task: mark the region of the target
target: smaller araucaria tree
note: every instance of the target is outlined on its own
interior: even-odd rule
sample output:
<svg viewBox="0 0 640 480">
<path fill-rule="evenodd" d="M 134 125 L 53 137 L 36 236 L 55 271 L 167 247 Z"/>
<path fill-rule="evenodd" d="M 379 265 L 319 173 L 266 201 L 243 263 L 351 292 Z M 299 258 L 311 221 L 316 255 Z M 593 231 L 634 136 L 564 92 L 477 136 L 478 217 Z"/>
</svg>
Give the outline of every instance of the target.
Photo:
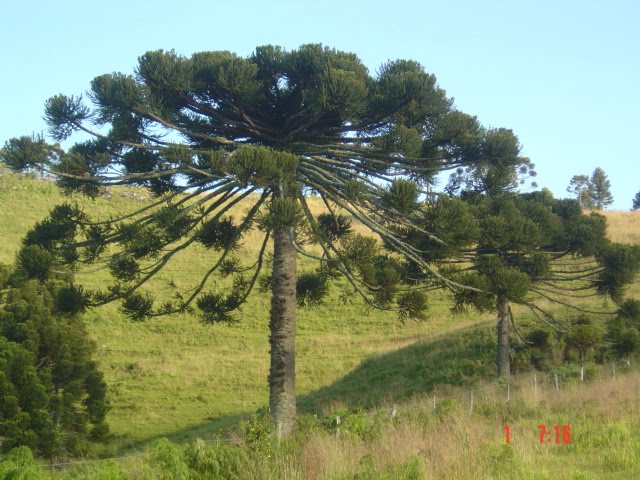
<svg viewBox="0 0 640 480">
<path fill-rule="evenodd" d="M 632 206 L 632 210 L 636 210 L 640 209 L 640 191 L 638 192 L 637 192 L 633 200 Z"/>
<path fill-rule="evenodd" d="M 600 325 L 595 324 L 589 317 L 582 316 L 573 322 L 570 333 L 566 336 L 566 342 L 567 346 L 570 350 L 574 350 L 578 353 L 580 362 L 580 380 L 584 382 L 585 374 L 585 370 L 584 365 L 587 354 L 602 342 L 604 333 Z"/>
<path fill-rule="evenodd" d="M 460 198 L 442 197 L 428 206 L 422 227 L 444 241 L 436 242 L 425 236 L 413 238 L 417 247 L 432 261 L 439 259 L 442 268 L 456 273 L 459 282 L 477 289 L 454 292 L 455 311 L 471 306 L 480 311 L 497 311 L 497 372 L 498 376 L 510 376 L 510 332 L 514 326 L 511 304 L 525 305 L 542 321 L 561 329 L 568 329 L 555 319 L 552 312 L 540 305 L 539 300 L 569 307 L 581 313 L 600 313 L 580 305 L 580 301 L 596 295 L 608 296 L 616 302 L 622 301 L 625 287 L 633 280 L 640 266 L 640 247 L 612 243 L 606 237 L 606 219 L 598 214 L 584 215 L 577 200 L 555 200 L 549 191 L 544 190 L 527 194 L 506 193 L 501 196 L 490 196 L 472 193 Z M 441 231 L 439 225 L 447 223 L 448 232 Z"/>
<path fill-rule="evenodd" d="M 605 339 L 609 345 L 609 349 L 615 358 L 625 359 L 630 364 L 629 358 L 634 354 L 640 352 L 640 300 L 628 299 L 621 305 L 617 316 L 608 321 L 606 327 L 606 335 Z"/>
</svg>

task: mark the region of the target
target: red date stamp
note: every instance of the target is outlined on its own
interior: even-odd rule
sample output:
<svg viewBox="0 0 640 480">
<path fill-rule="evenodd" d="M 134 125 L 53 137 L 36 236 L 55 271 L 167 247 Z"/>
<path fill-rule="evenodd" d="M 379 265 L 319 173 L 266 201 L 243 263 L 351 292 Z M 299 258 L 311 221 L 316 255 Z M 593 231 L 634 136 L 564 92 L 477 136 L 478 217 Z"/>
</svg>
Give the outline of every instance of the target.
<svg viewBox="0 0 640 480">
<path fill-rule="evenodd" d="M 538 425 L 539 433 L 538 439 L 540 444 L 556 442 L 554 444 L 569 444 L 571 441 L 571 425 L 555 425 L 548 429 L 546 425 Z M 511 429 L 509 425 L 505 425 L 503 429 L 505 432 L 505 442 L 510 444 L 511 438 Z"/>
</svg>

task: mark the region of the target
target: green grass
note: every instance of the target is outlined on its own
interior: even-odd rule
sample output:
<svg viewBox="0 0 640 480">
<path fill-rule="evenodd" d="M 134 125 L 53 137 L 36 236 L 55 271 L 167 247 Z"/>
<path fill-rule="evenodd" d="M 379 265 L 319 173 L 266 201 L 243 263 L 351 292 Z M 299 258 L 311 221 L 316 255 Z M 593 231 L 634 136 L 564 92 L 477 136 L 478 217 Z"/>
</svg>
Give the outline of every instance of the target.
<svg viewBox="0 0 640 480">
<path fill-rule="evenodd" d="M 605 374 L 588 384 L 564 383 L 558 393 L 551 382 L 532 383 L 531 373 L 514 377 L 510 397 L 507 401 L 504 385 L 483 381 L 468 386 L 451 388 L 446 399 L 439 396 L 434 410 L 431 396 L 417 395 L 398 406 L 394 417 L 385 406 L 367 411 L 340 409 L 341 425 L 307 415 L 302 417 L 297 436 L 289 441 L 274 445 L 268 436 L 262 419 L 255 417 L 244 424 L 243 432 L 230 443 L 213 441 L 180 445 L 164 440 L 153 441 L 138 453 L 122 458 L 80 462 L 49 472 L 41 467 L 25 452 L 16 452 L 0 461 L 0 478 L 14 478 L 11 474 L 22 473 L 24 478 L 104 479 L 215 478 L 292 480 L 297 479 L 361 480 L 365 479 L 416 480 L 431 478 L 447 480 L 503 479 L 636 479 L 640 468 L 640 418 L 637 414 L 640 403 L 640 374 L 636 371 L 614 378 Z M 569 443 L 539 442 L 540 423 L 552 430 L 554 425 L 571 426 Z M 504 425 L 510 428 L 510 443 L 506 443 Z"/>
<path fill-rule="evenodd" d="M 137 323 L 125 319 L 113 304 L 86 313 L 87 326 L 98 347 L 98 359 L 110 386 L 111 409 L 108 420 L 116 439 L 115 446 L 138 445 L 160 436 L 182 439 L 204 436 L 234 424 L 240 417 L 266 405 L 268 400 L 268 295 L 255 292 L 239 316 L 239 322 L 231 325 L 204 325 L 193 315 L 174 315 Z M 491 320 L 491 316 L 466 315 L 450 317 L 445 297 L 434 295 L 428 321 L 400 323 L 396 315 L 366 308 L 358 299 L 346 304 L 339 299 L 342 291 L 339 285 L 333 288 L 329 300 L 319 309 L 299 309 L 297 323 L 297 388 L 305 406 L 324 402 L 325 391 L 316 391 L 346 377 L 367 358 L 399 350 L 416 341 L 430 339 L 437 333 Z M 12 263 L 21 238 L 35 222 L 45 217 L 51 207 L 64 201 L 77 202 L 94 218 L 103 218 L 145 203 L 138 196 L 139 190 L 113 188 L 108 198 L 89 199 L 79 196 L 66 197 L 50 182 L 12 175 L 0 175 L 0 201 L 4 207 L 0 222 L 0 262 Z M 169 280 L 181 287 L 193 286 L 193 279 L 198 279 L 216 255 L 196 247 L 182 253 L 158 278 L 149 291 L 157 297 L 170 293 Z M 90 275 L 77 275 L 76 279 L 88 287 L 104 285 L 109 279 L 105 271 Z M 259 248 L 258 236 L 249 236 L 245 242 L 246 249 L 252 256 Z M 316 265 L 301 258 L 299 270 L 312 269 Z"/>
<path fill-rule="evenodd" d="M 401 323 L 394 314 L 367 309 L 360 301 L 343 304 L 340 285 L 335 285 L 327 302 L 319 309 L 298 309 L 297 352 L 297 386 L 301 411 L 322 416 L 367 407 L 372 419 L 395 403 L 404 418 L 401 424 L 385 421 L 372 439 L 351 439 L 343 444 L 329 432 L 319 430 L 293 448 L 290 472 L 278 476 L 272 472 L 288 466 L 254 458 L 264 478 L 420 478 L 424 470 L 434 478 L 471 478 L 465 459 L 470 455 L 484 466 L 485 478 L 503 478 L 489 464 L 514 465 L 521 478 L 606 478 L 612 472 L 629 472 L 640 465 L 637 452 L 632 450 L 640 434 L 637 419 L 629 411 L 608 411 L 609 397 L 600 398 L 597 390 L 587 388 L 581 395 L 595 394 L 594 405 L 577 412 L 572 404 L 546 402 L 543 396 L 534 404 L 523 385 L 514 385 L 514 396 L 522 386 L 522 401 L 502 410 L 504 390 L 494 382 L 482 386 L 482 379 L 494 376 L 495 347 L 493 314 L 450 315 L 446 296 L 433 294 L 427 321 Z M 119 455 L 133 448 L 147 452 L 146 445 L 162 436 L 175 440 L 210 439 L 220 432 L 237 428 L 238 422 L 268 403 L 268 295 L 255 292 L 234 325 L 204 325 L 193 315 L 176 315 L 135 323 L 124 318 L 113 304 L 86 313 L 87 326 L 97 345 L 97 358 L 109 384 L 111 408 L 108 420 L 115 438 L 101 455 Z M 136 189 L 112 189 L 109 198 L 64 197 L 51 182 L 0 173 L 0 263 L 12 263 L 22 236 L 55 205 L 64 201 L 79 202 L 91 216 L 102 218 L 144 203 Z M 536 432 L 537 423 L 560 421 L 567 415 L 586 414 L 581 429 L 595 439 L 600 431 L 613 439 L 606 445 L 590 445 L 586 440 L 566 449 L 546 450 L 531 442 L 505 449 L 500 440 L 502 419 L 512 414 L 514 431 Z M 192 285 L 216 256 L 202 248 L 187 250 L 161 274 L 149 291 L 159 297 L 171 292 L 170 281 L 184 288 Z M 112 466 L 136 478 L 155 478 L 143 472 L 154 468 L 137 459 Z M 606 430 L 609 425 L 624 425 L 630 438 L 622 449 L 610 449 L 616 432 Z M 614 240 L 637 242 L 635 234 L 614 225 L 626 225 L 617 212 L 611 235 Z M 479 424 L 469 423 L 464 405 L 473 386 Z M 104 272 L 76 278 L 89 287 L 103 285 L 109 278 Z M 443 444 L 462 448 L 450 458 L 433 443 L 439 434 L 447 436 Z M 434 396 L 438 399 L 455 398 L 448 407 L 440 406 L 436 416 L 429 406 Z M 257 251 L 258 238 L 250 235 L 245 242 L 249 257 Z M 526 311 L 513 309 L 519 325 L 533 321 Z M 301 258 L 299 270 L 314 269 L 313 263 Z M 407 447 L 400 451 L 388 451 L 391 440 Z M 637 397 L 624 399 L 625 405 L 637 407 Z M 573 474 L 559 473 L 569 460 Z M 640 288 L 637 282 L 628 292 L 638 297 Z M 557 313 L 565 318 L 570 313 L 561 308 Z M 596 299 L 589 306 L 603 306 Z M 540 464 L 540 477 L 533 474 Z"/>
</svg>

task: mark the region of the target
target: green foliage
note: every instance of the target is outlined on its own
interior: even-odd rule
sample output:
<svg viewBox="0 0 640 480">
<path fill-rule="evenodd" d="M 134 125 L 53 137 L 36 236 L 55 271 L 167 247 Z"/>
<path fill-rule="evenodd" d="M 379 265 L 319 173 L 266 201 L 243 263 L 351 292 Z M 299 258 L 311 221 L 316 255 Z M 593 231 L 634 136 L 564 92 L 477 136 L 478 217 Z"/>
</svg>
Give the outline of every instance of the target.
<svg viewBox="0 0 640 480">
<path fill-rule="evenodd" d="M 619 317 L 625 320 L 632 322 L 633 325 L 640 327 L 640 300 L 632 299 L 628 299 L 620 305 L 619 312 Z"/>
<path fill-rule="evenodd" d="M 78 229 L 77 224 L 82 222 L 86 218 L 78 207 L 67 204 L 63 204 L 54 207 L 50 212 L 49 217 L 38 223 L 28 232 L 23 241 L 24 247 L 35 246 L 40 246 L 52 255 L 52 260 L 55 260 L 56 264 L 69 265 L 73 265 L 78 259 L 78 254 L 74 244 L 76 235 Z"/>
<path fill-rule="evenodd" d="M 610 343 L 610 351 L 618 358 L 628 359 L 629 356 L 640 351 L 640 301 L 633 299 L 629 299 L 621 304 L 617 316 L 607 322 L 605 339 Z"/>
<path fill-rule="evenodd" d="M 424 212 L 422 227 L 433 236 L 416 235 L 418 244 L 427 257 L 437 260 L 456 255 L 461 253 L 463 249 L 472 245 L 478 241 L 480 231 L 472 207 L 467 203 L 456 197 L 441 196 L 434 202 L 428 203 Z"/>
<path fill-rule="evenodd" d="M 49 165 L 56 160 L 61 151 L 58 145 L 48 145 L 43 138 L 33 136 L 31 137 L 25 136 L 17 138 L 13 138 L 7 141 L 2 149 L 0 149 L 0 161 L 12 170 L 21 171 L 26 171 L 32 169 L 36 169 L 40 170 Z"/>
<path fill-rule="evenodd" d="M 43 469 L 39 467 L 35 459 L 31 450 L 26 446 L 20 446 L 9 451 L 7 455 L 0 460 L 0 479 L 5 480 L 45 480 L 51 477 Z"/>
<path fill-rule="evenodd" d="M 258 222 L 261 228 L 266 231 L 271 231 L 281 229 L 293 228 L 304 222 L 304 215 L 297 199 L 290 197 L 273 197 L 269 205 L 269 209 L 267 214 L 260 218 Z"/>
<path fill-rule="evenodd" d="M 318 219 L 319 233 L 310 213 L 301 208 L 302 195 L 316 194 L 339 210 L 343 208 L 381 235 L 385 248 L 401 256 L 410 256 L 411 246 L 390 232 L 400 224 L 409 229 L 424 185 L 430 185 L 439 170 L 461 166 L 472 166 L 473 181 L 491 190 L 505 170 L 529 163 L 519 156 L 519 144 L 510 130 L 483 130 L 476 119 L 452 110 L 452 102 L 430 74 L 416 61 L 400 60 L 385 63 L 374 77 L 355 55 L 311 43 L 290 51 L 263 45 L 246 59 L 226 51 L 200 52 L 186 58 L 173 51 L 149 51 L 140 57 L 134 76 L 115 72 L 98 76 L 91 83 L 91 108 L 84 105 L 82 97 L 58 95 L 46 101 L 45 114 L 53 138 L 64 140 L 90 120 L 104 128 L 105 133 L 71 147 L 66 153 L 57 148 L 47 161 L 66 193 L 78 191 L 94 197 L 109 185 L 142 185 L 167 200 L 105 222 L 93 222 L 80 214 L 55 222 L 54 215 L 33 231 L 61 263 L 93 262 L 108 252 L 107 262 L 115 282 L 83 305 L 105 303 L 116 298 L 126 298 L 124 310 L 138 318 L 175 311 L 165 301 L 158 311 L 136 290 L 157 274 L 176 253 L 195 241 L 228 255 L 253 225 L 268 233 L 293 227 L 296 233 L 314 232 L 301 240 L 332 243 L 350 235 L 350 220 L 331 211 Z M 362 284 L 369 303 L 391 304 L 406 282 L 403 275 L 408 271 L 382 255 L 368 262 L 352 261 L 341 244 L 333 261 L 344 264 L 327 267 Z M 4 149 L 21 160 L 9 163 L 14 166 L 43 164 L 42 151 L 46 143 L 14 141 Z M 226 213 L 240 197 L 260 189 L 264 195 L 244 217 L 241 228 Z M 222 259 L 185 302 L 194 302 L 216 270 L 226 276 L 245 268 Z M 417 315 L 418 296 L 406 296 L 401 311 Z M 424 276 L 438 277 L 418 256 L 413 256 Z M 243 303 L 248 295 L 233 292 L 227 305 Z M 182 143 L 166 142 L 172 132 L 181 135 Z M 45 271 L 31 271 L 40 278 L 46 278 Z M 447 226 L 441 222 L 440 234 L 447 234 Z M 57 233 L 49 227 L 70 228 Z M 267 199 L 267 212 L 258 207 Z M 326 247 L 321 258 L 329 261 Z M 253 268 L 261 269 L 262 257 Z"/>
<path fill-rule="evenodd" d="M 189 467 L 184 458 L 184 451 L 180 446 L 170 442 L 169 440 L 163 438 L 155 441 L 150 445 L 149 452 L 149 456 L 151 464 L 157 464 L 160 476 L 158 478 L 165 480 L 189 480 L 191 476 Z"/>
<path fill-rule="evenodd" d="M 87 305 L 87 295 L 84 289 L 81 285 L 71 285 L 64 285 L 57 289 L 54 300 L 54 307 L 53 311 L 57 314 L 64 315 L 75 315 L 85 312 Z"/>
<path fill-rule="evenodd" d="M 446 418 L 452 415 L 460 409 L 460 404 L 458 400 L 452 399 L 447 399 L 439 402 L 436 406 L 434 413 L 440 421 L 446 421 Z"/>
<path fill-rule="evenodd" d="M 246 470 L 249 460 L 249 456 L 245 450 L 235 445 L 229 445 L 222 442 L 214 441 L 207 445 L 201 440 L 182 448 L 184 448 L 185 462 L 189 465 L 191 472 L 196 472 L 202 478 L 240 478 Z"/>
<path fill-rule="evenodd" d="M 376 139 L 376 143 L 385 149 L 396 154 L 412 158 L 419 157 L 422 149 L 423 142 L 417 129 L 407 127 L 403 125 L 398 125 L 384 136 Z"/>
<path fill-rule="evenodd" d="M 490 291 L 490 284 L 486 276 L 482 275 L 477 272 L 467 272 L 456 277 L 457 282 L 472 288 L 473 289 L 461 289 L 453 293 L 454 304 L 452 308 L 453 312 L 459 313 L 464 311 L 466 307 L 470 306 L 481 312 L 494 310 L 496 304 L 495 296 L 491 293 L 484 293 Z"/>
<path fill-rule="evenodd" d="M 56 140 L 61 141 L 69 137 L 72 133 L 78 129 L 78 124 L 89 117 L 90 113 L 88 108 L 82 104 L 82 97 L 69 97 L 62 95 L 57 95 L 47 100 L 45 107 L 45 118 L 50 127 L 50 133 Z"/>
<path fill-rule="evenodd" d="M 380 426 L 375 417 L 370 417 L 363 409 L 358 409 L 340 408 L 327 416 L 324 422 L 327 429 L 337 435 L 351 439 L 368 439 L 373 437 L 378 433 Z"/>
<path fill-rule="evenodd" d="M 54 425 L 49 416 L 48 407 L 49 400 L 46 386 L 36 370 L 33 354 L 15 342 L 10 342 L 4 337 L 0 337 L 0 434 L 3 438 L 2 448 L 5 452 L 22 445 L 38 450 L 49 457 L 57 452 L 58 448 Z"/>
<path fill-rule="evenodd" d="M 636 210 L 640 209 L 640 191 L 635 194 L 635 195 L 632 202 L 632 210 Z"/>
<path fill-rule="evenodd" d="M 454 157 L 466 154 L 475 161 L 465 169 L 459 168 L 456 173 L 451 175 L 446 191 L 450 194 L 458 193 L 463 185 L 462 196 L 484 195 L 493 196 L 500 196 L 512 191 L 526 182 L 526 177 L 536 177 L 535 165 L 528 158 L 520 156 L 520 146 L 517 138 L 511 130 L 502 128 L 498 129 L 480 129 L 477 125 L 474 117 L 470 117 L 466 119 L 457 118 L 453 121 L 461 123 L 447 126 L 454 129 L 448 134 L 454 139 L 461 135 L 461 146 L 449 149 Z"/>
<path fill-rule="evenodd" d="M 450 233 L 458 236 L 437 235 L 440 242 L 431 239 L 428 234 L 407 236 L 414 245 L 419 246 L 423 257 L 449 269 L 458 284 L 466 286 L 453 290 L 454 311 L 463 311 L 468 305 L 482 311 L 495 309 L 497 299 L 507 302 L 506 309 L 510 312 L 509 303 L 522 304 L 534 310 L 534 314 L 553 318 L 542 308 L 534 303 L 538 299 L 572 307 L 565 297 L 585 298 L 584 292 L 611 296 L 617 303 L 621 301 L 626 287 L 633 282 L 639 267 L 640 258 L 637 247 L 612 243 L 606 238 L 607 226 L 605 217 L 596 213 L 584 215 L 577 201 L 569 200 L 557 200 L 547 191 L 516 195 L 508 193 L 508 189 L 498 189 L 500 193 L 493 196 L 483 195 L 481 191 L 468 193 L 455 201 L 445 197 L 427 206 L 424 228 L 428 233 L 440 231 L 439 222 L 451 216 L 455 216 Z M 506 138 L 495 138 L 496 153 L 511 148 Z M 528 358 L 540 368 L 550 368 L 542 358 Z"/>
<path fill-rule="evenodd" d="M 328 293 L 329 287 L 326 276 L 316 272 L 308 272 L 298 276 L 296 286 L 296 294 L 297 302 L 299 306 L 313 307 L 322 304 Z"/>
<path fill-rule="evenodd" d="M 1 447 L 6 451 L 15 446 L 25 445 L 48 457 L 62 453 L 74 454 L 82 450 L 89 440 L 103 440 L 109 431 L 104 420 L 107 410 L 105 382 L 91 357 L 95 349 L 80 318 L 72 314 L 75 309 L 70 307 L 77 299 L 77 295 L 69 293 L 73 288 L 64 282 L 50 281 L 45 285 L 30 281 L 8 291 L 6 302 L 0 311 L 0 337 L 2 357 L 0 369 L 2 406 L 0 410 L 0 436 L 5 438 Z"/>
<path fill-rule="evenodd" d="M 140 321 L 146 319 L 151 315 L 153 307 L 154 299 L 150 294 L 146 294 L 135 292 L 125 297 L 122 302 L 121 309 L 123 314 L 135 321 Z"/>
<path fill-rule="evenodd" d="M 515 357 L 514 364 L 514 368 L 519 371 L 524 371 L 532 367 L 539 371 L 548 372 L 563 364 L 564 358 L 564 352 L 565 344 L 563 339 L 563 335 L 547 326 L 538 326 L 536 325 L 524 335 L 526 343 L 514 346 Z"/>
<path fill-rule="evenodd" d="M 46 280 L 50 276 L 50 271 L 54 263 L 53 255 L 39 245 L 30 245 L 22 248 L 19 253 L 17 259 L 17 274 L 26 279 L 36 279 L 42 281 Z"/>
<path fill-rule="evenodd" d="M 260 187 L 268 187 L 281 182 L 290 183 L 294 178 L 299 161 L 297 156 L 287 152 L 281 152 L 265 147 L 255 147 L 243 146 L 235 150 L 228 163 L 227 168 L 237 179 L 240 184 L 247 185 L 251 184 Z"/>
<path fill-rule="evenodd" d="M 592 323 L 591 320 L 586 317 L 582 317 L 573 322 L 570 333 L 566 336 L 566 342 L 569 348 L 573 348 L 580 354 L 581 358 L 584 358 L 589 350 L 593 349 L 603 338 L 603 332 L 600 326 Z"/>
<path fill-rule="evenodd" d="M 232 250 L 237 249 L 241 236 L 240 228 L 234 222 L 233 217 L 224 217 L 220 218 L 215 218 L 205 223 L 200 230 L 198 234 L 198 241 L 206 247 L 216 250 Z"/>
<path fill-rule="evenodd" d="M 209 292 L 202 295 L 197 301 L 197 306 L 200 311 L 203 322 L 209 323 L 234 322 L 235 318 L 232 313 L 235 308 L 233 296 L 227 296 L 214 292 Z"/>
<path fill-rule="evenodd" d="M 352 221 L 346 216 L 341 214 L 335 215 L 335 216 L 329 213 L 323 213 L 317 216 L 316 220 L 321 232 L 328 241 L 333 243 L 352 234 Z"/>
<path fill-rule="evenodd" d="M 114 282 L 93 292 L 65 291 L 68 311 L 124 299 L 121 311 L 135 320 L 189 310 L 196 304 L 207 323 L 231 320 L 231 313 L 245 303 L 267 260 L 269 234 L 281 245 L 299 239 L 294 250 L 329 264 L 314 277 L 306 277 L 299 290 L 305 303 L 318 303 L 326 278 L 341 275 L 371 306 L 398 309 L 403 316 L 419 317 L 426 304 L 425 296 L 415 292 L 417 280 L 428 279 L 426 288 L 447 287 L 458 292 L 463 286 L 452 284 L 445 275 L 457 275 L 456 266 L 432 264 L 438 252 L 423 256 L 412 240 L 419 231 L 420 198 L 435 198 L 428 189 L 440 171 L 463 168 L 469 199 L 513 191 L 523 175 L 534 173 L 531 161 L 520 156 L 520 142 L 510 129 L 483 129 L 475 119 L 455 111 L 436 78 L 413 60 L 388 61 L 373 76 L 355 55 L 311 43 L 290 51 L 270 46 L 260 47 L 247 59 L 226 51 L 200 52 L 185 58 L 173 51 L 150 51 L 139 57 L 135 75 L 113 73 L 97 77 L 91 84 L 91 109 L 78 97 L 59 95 L 47 101 L 44 114 L 53 137 L 62 141 L 78 130 L 91 133 L 90 121 L 102 127 L 94 140 L 77 144 L 52 162 L 51 169 L 67 192 L 79 191 L 94 197 L 106 186 L 143 185 L 160 199 L 103 221 L 68 217 L 71 229 L 49 249 L 54 261 L 42 260 L 47 269 L 37 270 L 34 259 L 24 262 L 36 278 L 46 279 L 57 262 L 74 267 L 99 260 L 108 266 Z M 497 292 L 479 292 L 485 295 L 502 294 L 522 302 L 530 284 L 526 272 L 542 272 L 540 257 L 514 250 L 529 247 L 541 237 L 540 228 L 508 204 L 492 209 L 475 225 L 495 223 L 496 234 L 492 244 L 474 230 L 469 213 L 454 222 L 464 239 L 449 235 L 450 251 L 468 256 L 459 264 L 467 262 Z M 197 242 L 220 253 L 203 257 L 209 268 L 180 292 L 154 306 L 150 282 L 171 262 L 187 268 L 179 259 Z M 264 239 L 255 262 L 246 265 L 228 257 L 253 228 Z M 320 196 L 335 218 L 318 229 L 306 201 L 309 195 Z M 293 320 L 284 309 L 272 309 L 272 349 L 278 347 L 276 339 L 294 333 L 282 327 Z M 378 238 L 350 235 L 346 223 L 334 214 L 333 209 L 348 212 Z M 499 268 L 483 268 L 465 251 L 476 246 L 478 236 L 483 256 L 501 255 Z M 250 205 L 237 226 L 231 219 L 230 210 L 245 199 Z M 294 370 L 283 368 L 269 377 L 276 381 Z M 270 279 L 274 291 L 283 284 L 284 274 Z M 451 201 L 448 219 L 453 219 L 461 204 Z M 448 242 L 431 235 L 429 241 L 442 246 Z M 448 225 L 439 223 L 439 233 L 446 237 Z M 308 243 L 321 243 L 319 256 Z M 228 293 L 210 292 L 214 284 Z M 517 227 L 511 235 L 505 226 Z M 178 285 L 167 279 L 172 290 Z"/>
<path fill-rule="evenodd" d="M 566 223 L 563 240 L 569 251 L 584 257 L 595 255 L 607 247 L 606 232 L 607 227 L 605 217 L 599 214 L 593 212 L 587 216 L 578 214 L 562 220 Z"/>
<path fill-rule="evenodd" d="M 624 293 L 628 284 L 634 280 L 640 268 L 640 247 L 636 245 L 611 244 L 596 255 L 603 268 L 594 282 L 598 292 L 604 295 L 610 295 L 613 300 L 618 303 L 622 301 Z"/>
<path fill-rule="evenodd" d="M 399 314 L 401 319 L 416 319 L 423 320 L 427 318 L 425 312 L 428 307 L 427 297 L 425 293 L 418 291 L 410 291 L 400 295 L 397 302 L 400 313 Z"/>
<path fill-rule="evenodd" d="M 400 213 L 409 214 L 415 211 L 418 205 L 418 201 L 419 189 L 417 184 L 409 180 L 398 179 L 393 181 L 386 192 L 383 198 L 386 205 L 391 209 Z"/>
<path fill-rule="evenodd" d="M 258 411 L 248 419 L 240 423 L 239 427 L 244 439 L 246 445 L 251 449 L 263 455 L 268 456 L 272 454 L 274 446 L 274 442 L 271 432 L 269 415 L 262 411 Z"/>
<path fill-rule="evenodd" d="M 131 282 L 137 280 L 140 275 L 140 265 L 134 258 L 121 255 L 112 257 L 109 263 L 109 268 L 111 275 L 119 281 L 124 282 Z"/>
<path fill-rule="evenodd" d="M 490 254 L 477 257 L 476 264 L 477 271 L 488 280 L 489 291 L 498 296 L 504 297 L 515 302 L 523 302 L 529 288 L 529 278 L 525 273 L 507 265 L 502 261 L 498 255 Z"/>
</svg>

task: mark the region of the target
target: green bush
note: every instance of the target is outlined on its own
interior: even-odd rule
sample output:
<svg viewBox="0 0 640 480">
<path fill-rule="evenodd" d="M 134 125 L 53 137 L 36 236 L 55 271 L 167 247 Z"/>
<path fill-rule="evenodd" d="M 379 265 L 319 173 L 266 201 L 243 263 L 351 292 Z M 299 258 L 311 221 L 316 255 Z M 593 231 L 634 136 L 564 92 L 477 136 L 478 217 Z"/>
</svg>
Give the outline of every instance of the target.
<svg viewBox="0 0 640 480">
<path fill-rule="evenodd" d="M 247 420 L 240 423 L 240 430 L 244 438 L 246 444 L 255 452 L 266 457 L 271 455 L 273 448 L 273 439 L 271 434 L 270 417 L 265 411 L 259 411 L 254 414 Z"/>
<path fill-rule="evenodd" d="M 179 446 L 171 442 L 167 439 L 163 438 L 152 443 L 149 448 L 149 460 L 156 474 L 155 478 L 159 480 L 189 480 L 191 476 L 189 467 L 186 461 L 183 449 Z"/>
<path fill-rule="evenodd" d="M 44 470 L 37 466 L 32 453 L 28 447 L 23 446 L 11 450 L 0 463 L 0 480 L 45 480 L 49 477 Z"/>
<path fill-rule="evenodd" d="M 201 440 L 197 440 L 195 444 L 189 445 L 185 447 L 184 457 L 191 471 L 197 473 L 201 478 L 212 479 L 235 479 L 239 478 L 249 461 L 246 451 L 238 446 L 225 444 L 217 441 L 208 444 Z"/>
</svg>

